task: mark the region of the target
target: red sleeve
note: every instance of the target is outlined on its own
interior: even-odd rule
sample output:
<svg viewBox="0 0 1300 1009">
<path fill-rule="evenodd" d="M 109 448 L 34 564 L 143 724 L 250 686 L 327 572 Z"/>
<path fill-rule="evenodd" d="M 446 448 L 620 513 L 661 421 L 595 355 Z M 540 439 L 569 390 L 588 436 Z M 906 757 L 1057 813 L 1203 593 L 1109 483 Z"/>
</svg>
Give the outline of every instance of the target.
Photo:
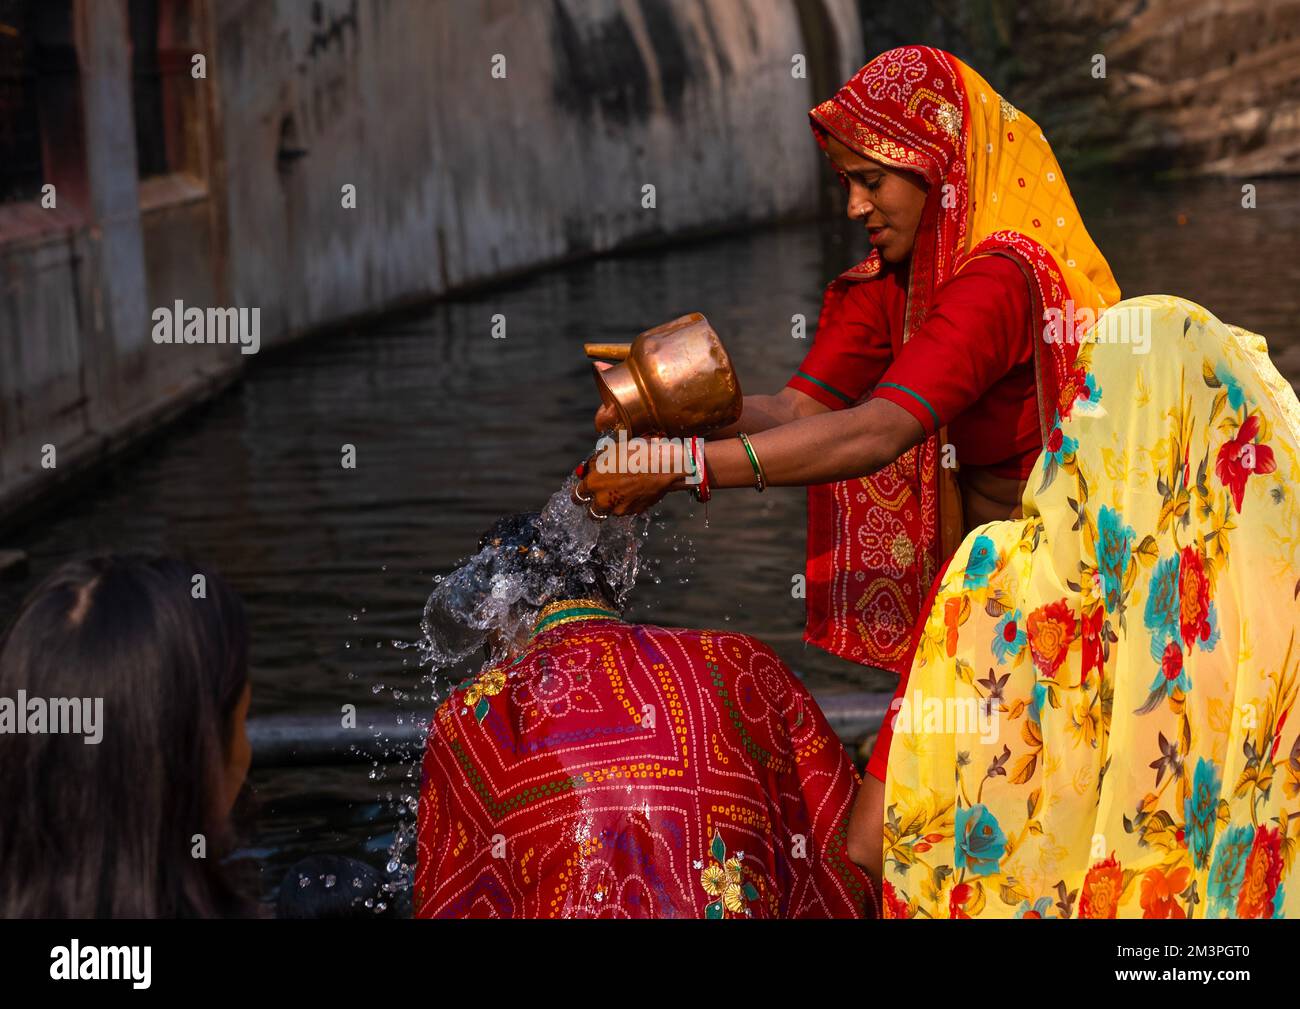
<svg viewBox="0 0 1300 1009">
<path fill-rule="evenodd" d="M 972 261 L 938 290 L 933 306 L 923 325 L 913 334 L 875 388 L 873 397 L 889 400 L 910 412 L 930 435 L 959 416 L 1014 367 L 1032 360 L 1029 287 L 1020 269 L 1010 258 L 991 254 Z"/>
<path fill-rule="evenodd" d="M 853 405 L 866 395 L 885 372 L 892 357 L 887 325 L 876 282 L 853 283 L 838 299 L 830 291 L 824 301 L 813 346 L 787 385 L 811 397 L 830 409 L 837 410 Z"/>
</svg>

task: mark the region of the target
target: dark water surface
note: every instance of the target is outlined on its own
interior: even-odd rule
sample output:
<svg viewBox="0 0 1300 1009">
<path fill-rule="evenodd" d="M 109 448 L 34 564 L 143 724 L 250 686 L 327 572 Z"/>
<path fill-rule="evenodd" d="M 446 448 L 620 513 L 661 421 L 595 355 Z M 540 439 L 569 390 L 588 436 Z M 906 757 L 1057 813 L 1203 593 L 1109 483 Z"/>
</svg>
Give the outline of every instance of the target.
<svg viewBox="0 0 1300 1009">
<path fill-rule="evenodd" d="M 336 712 L 345 703 L 386 706 L 406 718 L 429 715 L 410 655 L 392 642 L 414 640 L 432 578 L 472 550 L 481 531 L 504 512 L 538 509 L 592 445 L 595 396 L 581 342 L 629 339 L 639 331 L 688 311 L 703 311 L 727 342 L 747 392 L 774 392 L 796 368 L 811 341 L 791 338 L 791 316 L 802 312 L 813 329 L 823 284 L 864 250 L 862 234 L 828 223 L 779 229 L 658 252 L 607 258 L 546 272 L 489 293 L 442 303 L 418 318 L 305 344 L 255 366 L 244 383 L 86 486 L 77 499 L 0 541 L 30 553 L 31 578 L 0 585 L 0 612 L 7 618 L 25 590 L 60 561 L 101 548 L 171 551 L 210 561 L 232 581 L 248 603 L 254 637 L 254 714 Z M 1296 383 L 1300 374 L 1300 180 L 1259 180 L 1256 210 L 1242 209 L 1241 182 L 1215 181 L 1159 186 L 1102 179 L 1075 189 L 1091 232 L 1112 263 L 1125 294 L 1175 293 L 1198 301 L 1223 319 L 1265 334 L 1279 369 Z M 805 529 L 802 491 L 721 493 L 705 511 L 679 494 L 664 507 L 645 555 L 647 565 L 630 617 L 665 624 L 727 627 L 763 637 L 818 689 L 888 689 L 891 679 L 808 650 L 801 644 L 802 601 L 791 597 L 792 577 L 801 572 Z M 378 768 L 359 766 L 255 771 L 249 813 L 250 853 L 266 860 L 268 885 L 295 859 L 312 851 L 370 852 L 379 864 L 394 823 L 390 804 L 416 793 L 416 769 L 395 761 Z M 344 443 L 356 445 L 357 469 L 339 465 Z M 492 316 L 505 315 L 506 339 L 492 339 Z"/>
</svg>

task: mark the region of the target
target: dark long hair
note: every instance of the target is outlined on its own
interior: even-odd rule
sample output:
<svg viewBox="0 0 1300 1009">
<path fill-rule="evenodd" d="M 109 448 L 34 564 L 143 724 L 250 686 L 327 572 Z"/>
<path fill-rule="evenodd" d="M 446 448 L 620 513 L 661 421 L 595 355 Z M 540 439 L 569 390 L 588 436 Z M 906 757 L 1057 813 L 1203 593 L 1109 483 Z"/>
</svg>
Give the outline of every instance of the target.
<svg viewBox="0 0 1300 1009">
<path fill-rule="evenodd" d="M 76 735 L 0 733 L 0 917 L 202 917 L 240 914 L 249 910 L 218 864 L 230 845 L 230 827 L 220 803 L 232 716 L 248 680 L 248 632 L 242 601 L 216 574 L 177 560 L 134 556 L 108 556 L 65 564 L 36 588 L 0 641 L 0 697 L 17 699 L 20 688 L 31 698 L 103 698 L 102 740 L 92 746 Z M 193 857 L 196 833 L 206 838 L 206 858 Z M 206 583 L 206 599 L 194 590 L 199 574 Z"/>
</svg>

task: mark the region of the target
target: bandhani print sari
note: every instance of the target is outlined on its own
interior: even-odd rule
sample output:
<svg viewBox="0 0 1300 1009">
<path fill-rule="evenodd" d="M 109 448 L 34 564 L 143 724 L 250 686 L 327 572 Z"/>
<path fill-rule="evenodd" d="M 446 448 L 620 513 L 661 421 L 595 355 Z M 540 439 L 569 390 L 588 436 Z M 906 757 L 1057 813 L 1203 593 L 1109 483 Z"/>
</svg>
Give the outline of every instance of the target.
<svg viewBox="0 0 1300 1009">
<path fill-rule="evenodd" d="M 456 689 L 435 714 L 428 736 L 419 804 L 415 913 L 419 917 L 632 918 L 852 918 L 876 911 L 872 884 L 846 856 L 847 822 L 857 783 L 852 763 L 811 696 L 770 649 L 746 635 L 626 624 L 600 603 L 562 600 L 544 610 L 526 650 L 509 665 L 491 668 Z"/>
<path fill-rule="evenodd" d="M 1295 715 L 1300 655 L 1296 597 L 1300 587 L 1300 403 L 1269 360 L 1263 338 L 1223 324 L 1199 306 L 1176 298 L 1151 295 L 1111 307 L 1078 351 L 1085 391 L 1053 431 L 1023 497 L 1025 519 L 985 524 L 966 537 L 942 579 L 920 639 L 903 705 L 897 711 L 886 785 L 884 914 L 888 917 L 1279 918 L 1300 911 L 1295 854 L 1300 822 L 1300 721 Z"/>
<path fill-rule="evenodd" d="M 862 155 L 921 176 L 930 187 L 910 262 L 906 322 L 894 354 L 925 321 L 937 289 L 974 257 L 1002 254 L 1019 264 L 1030 285 L 1034 316 L 1026 322 L 1036 334 L 1048 310 L 1085 320 L 1120 297 L 1113 276 L 1087 232 L 1047 140 L 1035 122 L 1001 97 L 981 76 L 952 55 L 930 47 L 908 46 L 884 53 L 867 64 L 830 99 L 810 111 L 813 132 L 823 148 L 829 135 Z M 807 641 L 844 658 L 902 673 L 910 664 L 912 642 L 921 607 L 941 564 L 961 541 L 961 509 L 952 472 L 939 466 L 944 430 L 872 476 L 808 489 Z M 1044 438 L 1076 397 L 1079 372 L 1074 366 L 1074 342 L 1035 340 L 1039 427 Z M 881 278 L 881 258 L 874 252 L 827 287 L 819 326 L 835 320 L 844 309 L 844 296 L 852 285 Z"/>
</svg>

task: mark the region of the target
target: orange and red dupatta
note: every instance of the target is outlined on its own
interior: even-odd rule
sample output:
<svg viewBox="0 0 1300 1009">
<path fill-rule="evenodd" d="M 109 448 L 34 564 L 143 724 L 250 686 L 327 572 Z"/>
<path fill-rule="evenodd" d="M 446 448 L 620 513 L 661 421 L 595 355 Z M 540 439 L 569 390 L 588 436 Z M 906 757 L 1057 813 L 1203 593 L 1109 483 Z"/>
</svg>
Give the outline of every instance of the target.
<svg viewBox="0 0 1300 1009">
<path fill-rule="evenodd" d="M 1060 416 L 1067 417 L 1084 381 L 1073 365 L 1078 338 L 1038 339 L 1043 318 L 1089 319 L 1120 298 L 1112 273 L 1087 233 L 1049 144 L 1036 124 L 1001 98 L 978 74 L 950 54 L 930 47 L 908 46 L 886 52 L 863 67 L 834 96 L 809 112 L 814 132 L 823 148 L 828 134 L 864 156 L 921 175 L 931 187 L 910 260 L 905 323 L 894 354 L 925 321 L 938 288 L 975 256 L 1006 255 L 1023 268 L 1036 312 L 1027 322 L 1034 340 L 1040 426 L 1044 441 Z M 942 562 L 953 553 L 963 533 L 954 473 L 940 466 L 943 430 L 871 476 L 808 489 L 807 641 L 844 658 L 902 673 L 909 669 L 919 612 Z M 875 252 L 827 286 L 819 326 L 833 323 L 852 284 L 876 281 L 883 265 Z M 887 537 L 872 534 L 887 527 L 896 533 Z"/>
</svg>

